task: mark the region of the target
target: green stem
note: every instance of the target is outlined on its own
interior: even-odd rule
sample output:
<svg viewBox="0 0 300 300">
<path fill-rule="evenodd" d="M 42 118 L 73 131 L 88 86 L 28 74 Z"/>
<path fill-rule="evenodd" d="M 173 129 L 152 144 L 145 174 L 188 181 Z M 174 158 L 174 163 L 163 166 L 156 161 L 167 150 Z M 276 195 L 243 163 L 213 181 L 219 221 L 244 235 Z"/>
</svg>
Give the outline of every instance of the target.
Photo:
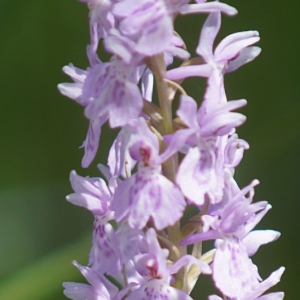
<svg viewBox="0 0 300 300">
<path fill-rule="evenodd" d="M 173 134 L 172 107 L 172 99 L 170 99 L 168 89 L 168 84 L 166 80 L 166 70 L 164 62 L 164 57 L 162 53 L 150 58 L 146 62 L 154 74 L 157 87 L 158 97 L 161 114 L 163 118 L 161 132 L 162 135 L 169 134 Z M 175 182 L 175 177 L 178 165 L 178 155 L 174 155 L 162 164 L 162 169 L 163 173 L 167 178 L 173 182 Z M 180 237 L 180 223 L 178 220 L 174 225 L 167 228 L 168 236 L 170 241 L 180 250 L 181 256 L 186 254 L 186 247 L 179 247 Z M 178 288 L 182 288 L 184 275 L 184 270 L 178 272 L 176 277 L 176 281 L 174 285 Z M 166 150 L 166 146 L 164 143 L 162 146 L 162 151 Z"/>
<path fill-rule="evenodd" d="M 164 61 L 164 57 L 163 54 L 159 54 L 151 58 L 151 62 L 152 70 L 154 73 L 155 78 L 157 86 L 158 96 L 159 103 L 163 119 L 163 128 L 164 132 L 161 133 L 163 134 L 171 134 L 173 129 L 172 128 L 172 103 L 169 99 L 168 92 L 168 85 L 166 81 L 165 82 L 166 72 Z"/>
</svg>

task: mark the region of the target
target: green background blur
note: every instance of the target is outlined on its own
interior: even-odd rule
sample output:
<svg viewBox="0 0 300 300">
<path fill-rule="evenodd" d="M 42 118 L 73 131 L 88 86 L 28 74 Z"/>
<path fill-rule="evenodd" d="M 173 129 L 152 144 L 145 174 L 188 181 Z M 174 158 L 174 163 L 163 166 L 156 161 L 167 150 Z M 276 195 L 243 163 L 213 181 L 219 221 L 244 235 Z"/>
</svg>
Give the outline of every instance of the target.
<svg viewBox="0 0 300 300">
<path fill-rule="evenodd" d="M 106 163 L 105 156 L 113 138 L 106 128 L 102 136 L 100 152 L 91 167 L 85 171 L 80 165 L 83 151 L 78 149 L 85 137 L 88 124 L 81 107 L 59 94 L 56 85 L 61 82 L 70 81 L 60 69 L 70 62 L 83 69 L 89 65 L 84 51 L 89 41 L 87 10 L 85 5 L 74 0 L 53 0 L 49 1 L 33 0 L 0 0 L 0 64 L 1 68 L 0 93 L 1 100 L 0 121 L 0 300 L 40 300 L 63 299 L 61 281 L 84 281 L 71 262 L 74 258 L 83 264 L 87 263 L 93 219 L 89 212 L 67 203 L 65 196 L 71 192 L 68 177 L 72 168 L 82 175 L 98 176 L 97 162 Z M 218 38 L 237 31 L 255 29 L 260 32 L 262 53 L 255 61 L 226 76 L 226 87 L 229 99 L 247 98 L 248 106 L 241 111 L 248 116 L 248 120 L 238 131 L 239 135 L 250 143 L 251 149 L 245 153 L 244 159 L 235 174 L 240 187 L 245 185 L 257 177 L 262 184 L 256 189 L 256 200 L 266 199 L 274 206 L 257 228 L 271 228 L 281 231 L 282 235 L 278 241 L 261 248 L 252 260 L 259 266 L 261 276 L 265 278 L 274 270 L 283 265 L 287 267 L 281 282 L 274 290 L 285 290 L 287 299 L 298 299 L 300 273 L 299 252 L 299 184 L 300 108 L 299 58 L 300 48 L 300 5 L 295 1 L 254 0 L 250 1 L 229 0 L 225 2 L 234 6 L 239 10 L 239 15 L 233 18 L 223 17 L 223 26 Z M 187 42 L 189 51 L 193 56 L 198 41 L 199 31 L 205 16 L 182 16 L 176 23 L 177 28 Z M 188 80 L 185 86 L 194 97 L 203 93 L 203 89 L 195 80 Z M 208 278 L 202 278 L 201 282 L 209 292 L 213 291 L 208 283 Z M 206 299 L 197 289 L 193 294 L 194 299 Z"/>
</svg>

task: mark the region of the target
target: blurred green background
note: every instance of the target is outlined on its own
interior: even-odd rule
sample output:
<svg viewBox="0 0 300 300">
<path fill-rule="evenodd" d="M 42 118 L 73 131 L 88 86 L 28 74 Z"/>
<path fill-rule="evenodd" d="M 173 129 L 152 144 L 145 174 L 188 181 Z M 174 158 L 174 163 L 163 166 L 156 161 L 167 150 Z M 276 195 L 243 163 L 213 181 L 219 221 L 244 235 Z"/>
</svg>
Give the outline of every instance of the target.
<svg viewBox="0 0 300 300">
<path fill-rule="evenodd" d="M 112 141 L 112 135 L 105 130 L 101 140 L 101 150 L 92 166 L 86 171 L 80 165 L 83 151 L 77 149 L 85 138 L 88 122 L 84 117 L 82 108 L 59 94 L 56 85 L 61 82 L 70 81 L 60 69 L 70 62 L 83 69 L 89 65 L 84 51 L 89 41 L 87 10 L 85 5 L 74 0 L 54 0 L 50 1 L 30 0 L 0 0 L 1 71 L 0 90 L 1 101 L 0 118 L 1 153 L 0 158 L 0 299 L 15 300 L 38 300 L 63 299 L 61 281 L 84 281 L 70 262 L 74 259 L 85 265 L 87 261 L 93 217 L 86 211 L 65 202 L 65 196 L 71 192 L 68 177 L 70 171 L 74 169 L 81 175 L 99 176 L 96 164 L 100 162 L 105 163 L 105 156 Z M 257 0 L 247 1 L 229 0 L 225 2 L 234 6 L 239 10 L 239 15 L 233 18 L 223 17 L 223 25 L 219 39 L 232 32 L 253 29 L 259 30 L 261 37 L 260 45 L 263 50 L 258 59 L 226 77 L 226 87 L 229 99 L 247 98 L 248 106 L 241 111 L 248 116 L 247 123 L 237 130 L 239 135 L 250 143 L 251 149 L 245 153 L 244 160 L 235 173 L 241 187 L 257 177 L 262 184 L 256 189 L 256 200 L 267 199 L 274 207 L 257 227 L 281 230 L 282 237 L 275 243 L 262 247 L 253 259 L 258 264 L 261 276 L 265 278 L 274 270 L 283 265 L 287 267 L 281 282 L 274 290 L 285 290 L 287 299 L 298 299 L 298 282 L 300 278 L 299 247 L 299 202 L 298 197 L 299 185 L 300 108 L 299 59 L 300 42 L 299 35 L 300 24 L 299 20 L 300 6 L 296 1 L 285 1 Z M 183 17 L 176 22 L 177 29 L 186 38 L 189 49 L 193 56 L 198 41 L 199 29 L 206 16 L 197 16 Z M 192 88 L 192 95 L 203 92 L 194 80 L 186 81 L 186 88 Z M 194 299 L 207 299 L 194 291 Z M 207 286 L 209 280 L 205 277 L 201 282 Z"/>
</svg>

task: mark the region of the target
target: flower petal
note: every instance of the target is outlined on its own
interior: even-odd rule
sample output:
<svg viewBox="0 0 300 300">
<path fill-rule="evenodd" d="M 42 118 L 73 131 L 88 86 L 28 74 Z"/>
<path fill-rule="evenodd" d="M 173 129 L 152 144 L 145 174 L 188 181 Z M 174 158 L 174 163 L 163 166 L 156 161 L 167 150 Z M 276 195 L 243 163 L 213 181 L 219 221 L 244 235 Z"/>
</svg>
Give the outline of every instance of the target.
<svg viewBox="0 0 300 300">
<path fill-rule="evenodd" d="M 221 23 L 221 16 L 220 12 L 214 12 L 216 13 L 211 13 L 206 20 L 203 26 L 200 36 L 198 46 L 196 50 L 196 53 L 203 57 L 206 61 L 207 61 L 213 57 L 213 45 L 216 37 L 219 31 Z"/>
<path fill-rule="evenodd" d="M 156 172 L 152 174 L 143 174 L 137 173 L 120 183 L 116 189 L 112 205 L 112 209 L 115 210 L 117 222 L 128 216 L 128 222 L 131 227 L 141 229 L 144 227 L 150 218 L 154 223 L 155 227 L 159 230 L 161 230 L 168 226 L 173 225 L 182 215 L 185 206 L 185 202 L 183 196 L 174 184 L 163 176 Z"/>
<path fill-rule="evenodd" d="M 181 14 L 198 13 L 203 13 L 220 11 L 224 13 L 229 15 L 233 15 L 237 14 L 237 10 L 233 7 L 226 4 L 215 1 L 210 2 L 194 4 L 191 4 L 183 5 L 180 10 Z"/>
<path fill-rule="evenodd" d="M 241 243 L 231 242 L 224 241 L 221 246 L 218 247 L 214 257 L 213 268 L 213 278 L 215 282 L 216 286 L 222 293 L 231 298 L 241 299 L 244 294 L 252 290 L 257 284 L 260 277 L 258 273 L 257 268 L 248 257 L 245 249 Z"/>
<path fill-rule="evenodd" d="M 244 245 L 245 245 L 247 250 L 248 256 L 251 256 L 255 254 L 261 245 L 263 245 L 276 240 L 281 236 L 280 232 L 272 230 L 257 230 L 255 231 L 251 231 L 243 240 Z"/>
</svg>

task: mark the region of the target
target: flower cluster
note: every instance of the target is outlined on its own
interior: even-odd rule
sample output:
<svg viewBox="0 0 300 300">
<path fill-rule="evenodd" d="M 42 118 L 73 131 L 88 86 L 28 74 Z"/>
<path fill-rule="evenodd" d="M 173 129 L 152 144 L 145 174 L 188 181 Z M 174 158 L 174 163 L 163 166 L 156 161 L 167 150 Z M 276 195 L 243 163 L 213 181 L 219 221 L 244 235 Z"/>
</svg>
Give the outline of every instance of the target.
<svg viewBox="0 0 300 300">
<path fill-rule="evenodd" d="M 107 165 L 98 165 L 105 179 L 78 176 L 75 170 L 71 172 L 70 179 L 74 192 L 66 197 L 69 202 L 87 209 L 94 215 L 94 229 L 88 267 L 73 261 L 75 265 L 90 284 L 64 283 L 64 293 L 68 298 L 76 300 L 123 299 L 133 300 L 138 299 L 192 299 L 190 295 L 200 274 L 210 274 L 215 285 L 222 296 L 210 295 L 209 300 L 225 299 L 238 300 L 271 299 L 283 299 L 284 292 L 263 293 L 279 281 L 284 269 L 280 268 L 263 281 L 250 257 L 263 245 L 276 240 L 281 234 L 275 230 L 252 230 L 272 206 L 267 201 L 253 202 L 254 188 L 259 182 L 255 180 L 245 187 L 240 189 L 234 178 L 234 172 L 249 145 L 236 134 L 236 128 L 245 122 L 246 117 L 237 110 L 247 104 L 245 99 L 228 101 L 224 87 L 224 75 L 253 60 L 260 52 L 260 48 L 252 45 L 259 41 L 258 31 L 238 32 L 225 37 L 218 45 L 214 45 L 221 23 L 221 14 L 236 15 L 237 9 L 217 1 L 196 0 L 192 5 L 188 0 L 80 0 L 89 6 L 90 42 L 86 50 L 90 65 L 86 70 L 78 69 L 71 63 L 62 70 L 73 79 L 74 83 L 63 83 L 58 85 L 60 92 L 83 106 L 85 115 L 90 121 L 88 132 L 83 144 L 84 152 L 82 167 L 88 167 L 94 159 L 99 145 L 102 125 L 107 122 L 111 128 L 119 128 L 119 132 L 108 154 Z M 202 28 L 196 52 L 198 57 L 191 58 L 183 40 L 174 29 L 174 19 L 185 14 L 208 13 L 207 18 Z M 192 99 L 180 84 L 188 77 L 202 77 L 207 83 L 203 99 Z M 199 208 L 195 216 L 184 222 L 182 220 L 187 204 Z M 103 43 L 104 47 L 111 57 L 109 62 L 102 62 L 97 53 L 99 43 Z M 215 248 L 206 253 L 202 253 L 202 243 L 208 240 L 215 240 Z M 176 109 L 173 100 L 178 98 L 180 102 L 174 118 L 171 112 Z M 183 63 L 178 67 L 173 67 L 174 58 Z M 187 252 L 187 245 L 191 245 L 191 252 Z"/>
</svg>

